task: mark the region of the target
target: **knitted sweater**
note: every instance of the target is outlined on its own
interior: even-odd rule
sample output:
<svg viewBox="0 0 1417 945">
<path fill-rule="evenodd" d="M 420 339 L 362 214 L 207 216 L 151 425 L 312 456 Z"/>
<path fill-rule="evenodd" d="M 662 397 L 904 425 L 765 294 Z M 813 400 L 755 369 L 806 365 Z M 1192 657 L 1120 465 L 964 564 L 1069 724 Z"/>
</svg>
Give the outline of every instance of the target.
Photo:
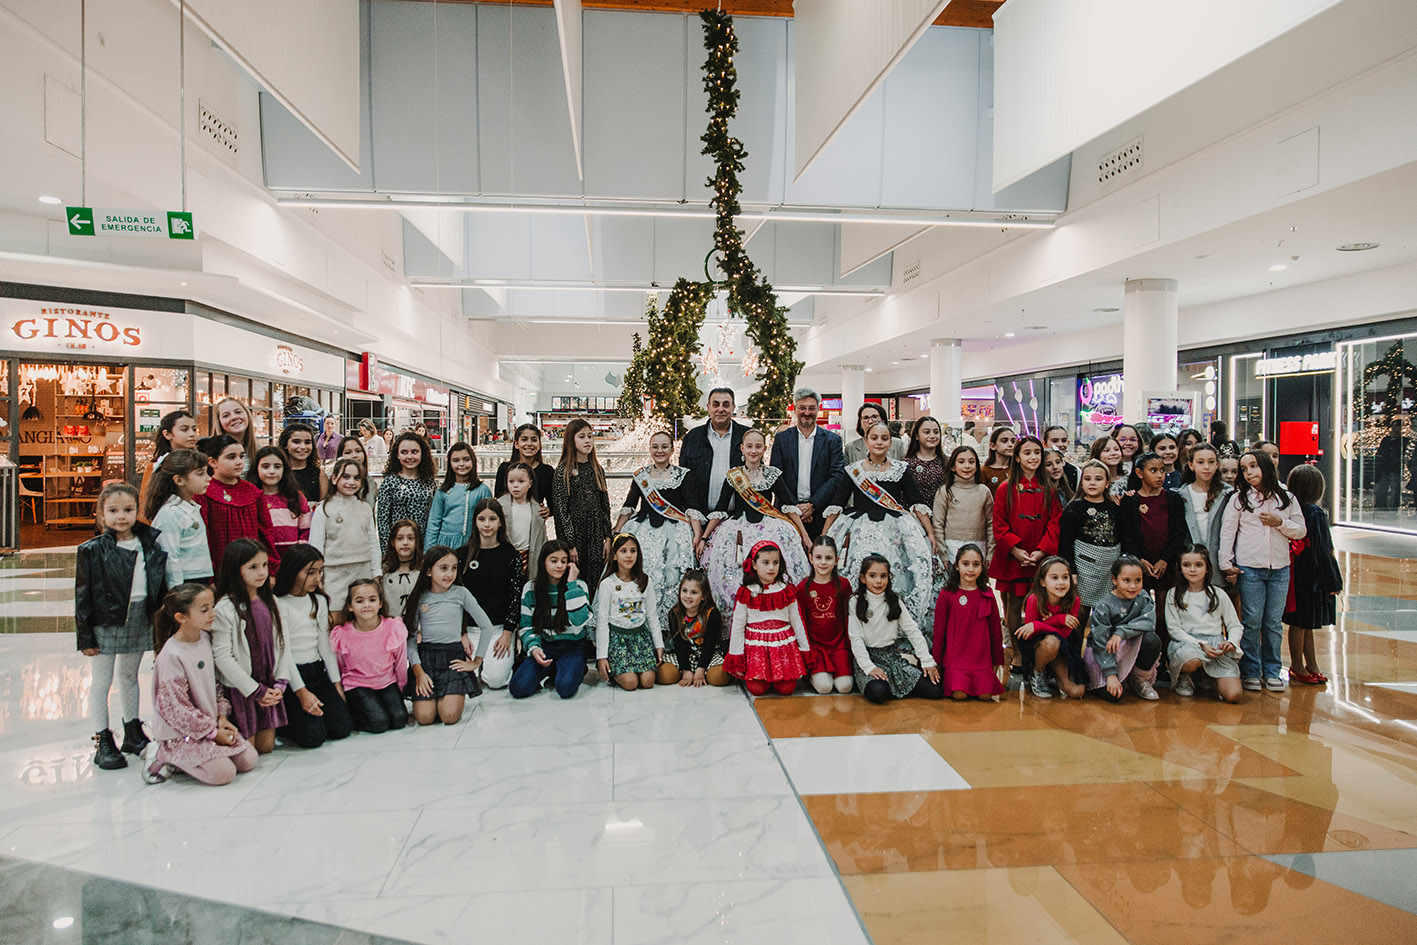
<svg viewBox="0 0 1417 945">
<path fill-rule="evenodd" d="M 540 647 L 545 643 L 585 641 L 589 636 L 589 622 L 591 614 L 590 596 L 585 583 L 578 579 L 565 582 L 566 605 L 566 627 L 560 634 L 549 627 L 541 628 L 533 626 L 533 617 L 536 609 L 535 582 L 527 582 L 522 593 L 520 634 L 524 650 Z M 550 612 L 553 616 L 560 604 L 560 590 L 555 584 L 547 588 L 551 605 Z"/>
<path fill-rule="evenodd" d="M 157 542 L 167 553 L 166 572 L 169 589 L 187 581 L 199 580 L 212 577 L 214 570 L 204 522 L 199 504 L 174 495 L 170 497 L 153 518 L 152 527 L 158 530 Z"/>
</svg>

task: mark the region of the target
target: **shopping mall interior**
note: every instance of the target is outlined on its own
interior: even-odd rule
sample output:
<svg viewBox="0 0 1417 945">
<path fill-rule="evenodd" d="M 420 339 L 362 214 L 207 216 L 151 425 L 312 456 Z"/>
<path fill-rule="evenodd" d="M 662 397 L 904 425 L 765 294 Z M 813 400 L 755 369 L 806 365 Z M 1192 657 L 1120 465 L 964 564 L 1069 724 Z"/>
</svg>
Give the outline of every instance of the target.
<svg viewBox="0 0 1417 945">
<path fill-rule="evenodd" d="M 1417 62 L 1417 5 L 1410 0 L 698 0 L 0 0 L 0 773 L 0 943 L 461 943 L 478 939 L 618 945 L 1017 943 L 1417 942 Z"/>
</svg>

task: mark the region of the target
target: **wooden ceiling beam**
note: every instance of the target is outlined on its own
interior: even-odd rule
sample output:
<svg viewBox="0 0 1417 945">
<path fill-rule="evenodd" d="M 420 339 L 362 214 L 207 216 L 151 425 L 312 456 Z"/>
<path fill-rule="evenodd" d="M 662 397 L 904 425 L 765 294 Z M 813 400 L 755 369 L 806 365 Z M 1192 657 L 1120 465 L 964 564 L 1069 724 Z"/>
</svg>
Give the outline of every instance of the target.
<svg viewBox="0 0 1417 945">
<path fill-rule="evenodd" d="M 953 0 L 932 25 L 988 29 L 992 29 L 993 14 L 1002 4 L 1004 0 Z M 706 0 L 582 0 L 582 8 L 606 9 L 647 12 L 697 13 L 705 8 L 717 5 Z M 793 17 L 793 0 L 725 0 L 723 8 L 734 15 L 776 17 Z M 539 6 L 553 6 L 553 0 L 502 0 L 502 2 Z M 438 2 L 492 2 L 492 0 L 438 0 Z"/>
</svg>

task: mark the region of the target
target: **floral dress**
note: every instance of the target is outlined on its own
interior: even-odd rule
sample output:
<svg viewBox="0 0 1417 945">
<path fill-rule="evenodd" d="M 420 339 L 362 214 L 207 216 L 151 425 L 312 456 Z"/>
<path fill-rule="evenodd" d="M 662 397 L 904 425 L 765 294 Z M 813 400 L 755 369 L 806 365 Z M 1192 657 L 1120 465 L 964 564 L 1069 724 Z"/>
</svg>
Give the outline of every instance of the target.
<svg viewBox="0 0 1417 945">
<path fill-rule="evenodd" d="M 707 518 L 720 521 L 710 538 L 704 561 L 715 602 L 726 615 L 733 612 L 735 597 L 742 580 L 742 561 L 747 551 L 760 541 L 769 541 L 778 546 L 782 556 L 784 572 L 780 577 L 794 583 L 810 573 L 810 566 L 799 535 L 789 516 L 799 515 L 794 494 L 778 468 L 767 466 L 752 472 L 741 466 L 730 469 L 716 509 Z M 677 600 L 677 590 L 670 600 Z"/>
<path fill-rule="evenodd" d="M 598 486 L 594 466 L 588 461 L 574 465 L 568 477 L 560 467 L 554 471 L 551 507 L 554 515 L 556 538 L 577 550 L 577 567 L 593 597 L 599 585 L 605 565 L 604 542 L 612 535 L 608 492 Z"/>
<path fill-rule="evenodd" d="M 921 510 L 928 516 L 930 510 L 922 504 L 914 479 L 906 462 L 893 459 L 886 470 L 867 470 L 864 460 L 848 465 L 825 516 L 838 515 L 827 532 L 843 551 L 838 570 L 858 586 L 861 561 L 869 554 L 880 554 L 890 563 L 893 588 L 918 622 L 932 613 L 933 559 L 929 540 L 914 513 Z M 842 512 L 849 501 L 851 506 Z"/>
<path fill-rule="evenodd" d="M 661 474 L 648 465 L 634 472 L 628 496 L 619 514 L 632 516 L 622 530 L 635 536 L 640 546 L 643 566 L 658 601 L 667 606 L 678 600 L 678 589 L 685 571 L 695 566 L 691 517 L 703 524 L 706 520 L 702 512 L 691 507 L 694 486 L 693 475 L 683 467 L 671 466 Z"/>
</svg>

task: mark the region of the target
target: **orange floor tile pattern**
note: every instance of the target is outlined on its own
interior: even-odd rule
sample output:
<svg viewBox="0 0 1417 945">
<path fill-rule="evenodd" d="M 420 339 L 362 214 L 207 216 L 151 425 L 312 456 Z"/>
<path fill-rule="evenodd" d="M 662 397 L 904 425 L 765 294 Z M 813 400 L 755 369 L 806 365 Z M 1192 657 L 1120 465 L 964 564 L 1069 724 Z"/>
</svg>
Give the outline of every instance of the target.
<svg viewBox="0 0 1417 945">
<path fill-rule="evenodd" d="M 1332 680 L 1326 688 L 1297 687 L 1283 694 L 1248 693 L 1240 706 L 1163 692 L 1158 703 L 1042 700 L 1014 692 L 998 703 L 934 704 L 912 701 L 876 708 L 855 695 L 758 699 L 757 712 L 785 758 L 806 739 L 849 741 L 845 759 L 858 762 L 871 744 L 916 735 L 948 763 L 969 789 L 807 795 L 802 799 L 876 945 L 951 941 L 985 943 L 1100 943 L 1329 942 L 1355 938 L 1366 943 L 1417 943 L 1417 715 L 1417 542 L 1407 543 L 1408 558 L 1346 551 L 1338 556 L 1348 584 L 1338 628 L 1316 635 L 1320 663 Z"/>
</svg>

